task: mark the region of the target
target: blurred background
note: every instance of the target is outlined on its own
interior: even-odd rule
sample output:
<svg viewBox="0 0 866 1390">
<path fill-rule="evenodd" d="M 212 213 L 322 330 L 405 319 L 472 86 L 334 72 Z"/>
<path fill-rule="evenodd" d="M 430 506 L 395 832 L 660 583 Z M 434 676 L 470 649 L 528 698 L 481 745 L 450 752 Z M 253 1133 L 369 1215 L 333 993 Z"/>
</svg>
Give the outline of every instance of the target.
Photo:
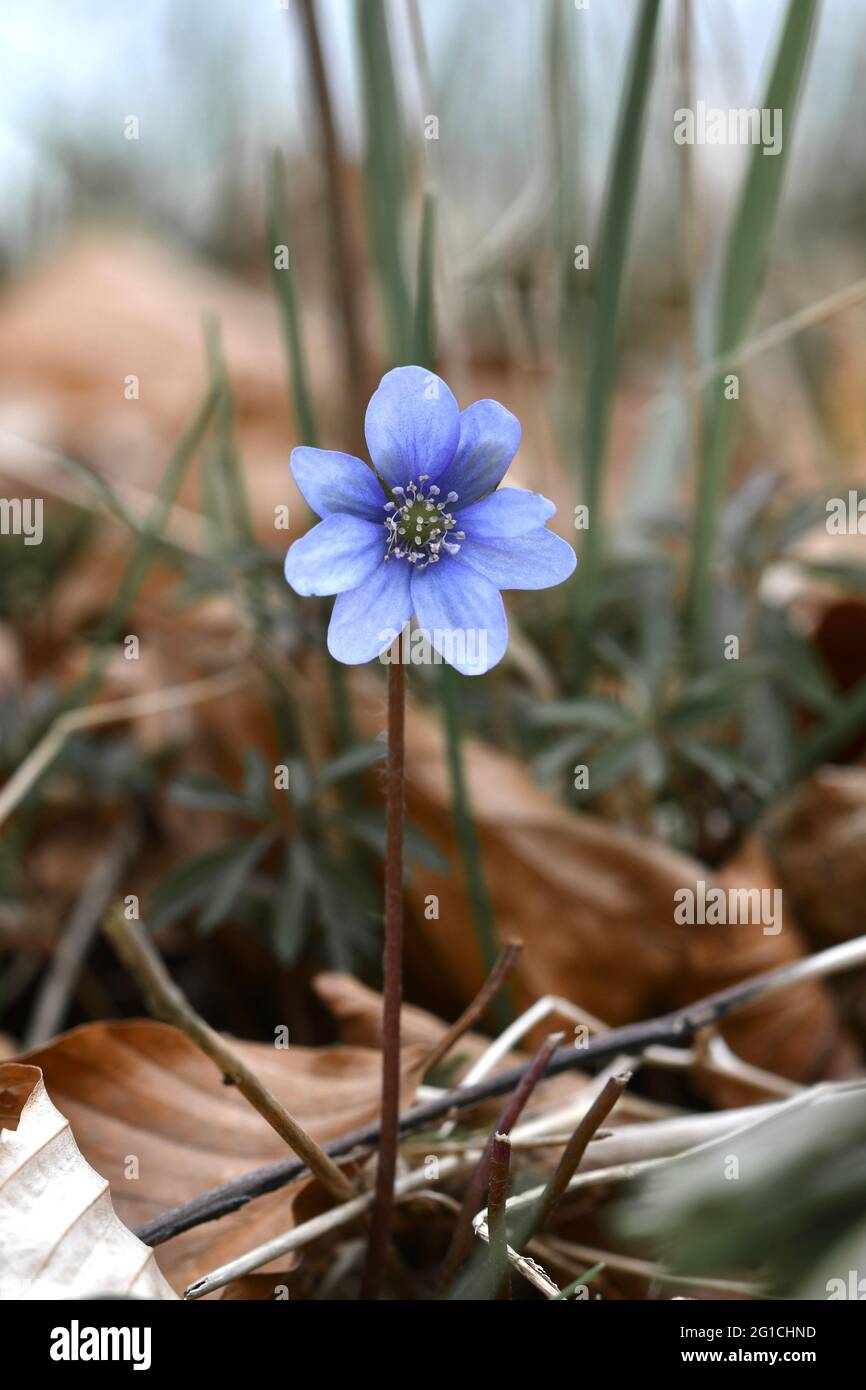
<svg viewBox="0 0 866 1390">
<path fill-rule="evenodd" d="M 254 1039 L 287 1022 L 296 1041 L 364 1040 L 362 999 L 381 982 L 382 669 L 338 670 L 324 652 L 328 604 L 298 599 L 282 581 L 283 553 L 309 521 L 287 467 L 296 443 L 363 452 L 363 409 L 382 372 L 400 361 L 434 365 L 464 405 L 491 395 L 520 416 L 524 438 L 509 481 L 547 493 L 580 559 L 576 579 L 552 592 L 508 595 L 511 646 L 500 668 L 472 682 L 436 666 L 410 671 L 407 997 L 449 1019 L 474 994 L 505 938 L 526 946 L 494 1025 L 546 994 L 565 995 L 613 1025 L 652 1013 L 859 931 L 866 817 L 866 561 L 855 508 L 866 461 L 866 165 L 861 65 L 866 9 L 860 2 L 473 0 L 259 0 L 115 5 L 34 0 L 0 5 L 0 475 L 4 499 L 44 499 L 42 544 L 0 537 L 0 1024 L 10 1053 L 82 1021 L 141 1012 L 141 1000 L 97 932 L 107 904 L 118 897 L 152 929 L 185 991 L 215 1025 Z M 735 1024 L 742 1056 L 805 1081 L 850 1069 L 866 1026 L 863 991 L 804 984 Z M 676 926 L 673 891 L 698 879 L 784 889 L 785 928 Z M 783 112 L 783 149 L 772 158 L 750 145 L 677 145 L 674 112 L 698 103 L 724 108 L 769 107 Z M 831 535 L 826 504 L 854 491 L 853 523 Z"/>
</svg>

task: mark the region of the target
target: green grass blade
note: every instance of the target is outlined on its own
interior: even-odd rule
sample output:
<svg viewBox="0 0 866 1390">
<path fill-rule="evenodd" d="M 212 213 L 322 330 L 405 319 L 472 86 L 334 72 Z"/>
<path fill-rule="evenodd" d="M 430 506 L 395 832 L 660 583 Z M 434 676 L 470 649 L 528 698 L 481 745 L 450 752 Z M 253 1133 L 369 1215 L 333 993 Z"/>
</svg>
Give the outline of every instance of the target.
<svg viewBox="0 0 866 1390">
<path fill-rule="evenodd" d="M 760 288 L 790 149 L 795 112 L 816 19 L 818 0 L 789 0 L 786 20 L 762 107 L 782 113 L 782 149 L 774 156 L 765 155 L 761 145 L 755 145 L 727 249 L 720 291 L 715 357 L 723 360 L 718 374 L 708 389 L 703 461 L 695 499 L 687 614 L 691 661 L 696 667 L 705 661 L 711 632 L 714 563 L 720 518 L 728 483 L 729 461 L 735 435 L 737 402 L 725 398 L 721 384 L 725 371 L 723 359 L 740 345 L 748 328 Z"/>
<path fill-rule="evenodd" d="M 290 394 L 294 404 L 296 420 L 302 443 L 310 447 L 319 447 L 319 430 L 310 383 L 299 301 L 295 291 L 290 248 L 284 162 L 280 152 L 275 152 L 271 163 L 267 215 L 267 252 L 279 308 L 287 362 Z M 327 655 L 325 661 L 329 695 L 336 739 L 340 748 L 349 747 L 356 739 L 348 684 L 343 669 Z M 277 263 L 278 247 L 289 252 L 289 267 L 281 268 Z M 328 620 L 324 607 L 322 613 L 325 627 Z"/>
<path fill-rule="evenodd" d="M 435 293 L 435 195 L 429 191 L 425 195 L 423 207 L 419 242 L 415 314 L 413 336 L 413 362 L 433 369 L 435 365 L 436 348 Z"/>
<path fill-rule="evenodd" d="M 160 538 L 191 463 L 203 443 L 216 412 L 218 394 L 211 383 L 191 423 L 179 441 L 167 465 L 143 533 L 139 533 L 111 607 L 99 627 L 87 667 L 70 694 L 68 708 L 86 703 L 99 685 L 111 653 L 111 644 L 117 640 L 127 620 L 155 554 L 160 549 Z"/>
<path fill-rule="evenodd" d="M 294 405 L 297 424 L 302 443 L 312 447 L 317 447 L 318 433 L 315 410 L 310 384 L 299 306 L 294 285 L 294 270 L 291 263 L 284 162 L 280 152 L 275 152 L 271 164 L 267 203 L 267 253 L 278 304 L 288 369 L 290 393 Z M 278 248 L 284 247 L 289 254 L 289 265 L 283 269 L 277 264 Z"/>
<path fill-rule="evenodd" d="M 217 397 L 214 425 L 213 449 L 208 462 L 213 476 L 213 492 L 218 500 L 218 513 L 215 518 L 225 540 L 252 546 L 256 544 L 255 531 L 244 477 L 235 438 L 235 416 L 233 395 L 222 352 L 219 324 L 215 317 L 208 317 L 205 328 L 211 382 Z"/>
<path fill-rule="evenodd" d="M 446 745 L 446 759 L 449 773 L 453 822 L 470 904 L 470 908 L 484 974 L 488 977 L 496 962 L 500 949 L 494 911 L 484 871 L 479 836 L 473 815 L 465 776 L 460 711 L 460 682 L 465 679 L 447 664 L 441 667 L 440 696 Z M 491 1014 L 498 1033 L 516 1017 L 510 991 L 507 984 L 491 1003 Z"/>
<path fill-rule="evenodd" d="M 413 311 L 405 270 L 402 228 L 406 177 L 401 115 L 385 10 L 383 0 L 356 0 L 356 20 L 361 69 L 361 85 L 366 131 L 365 186 L 369 238 L 381 291 L 392 358 L 396 364 L 408 363 L 413 345 Z"/>
<path fill-rule="evenodd" d="M 628 73 L 599 235 L 600 261 L 586 384 L 583 429 L 583 500 L 589 508 L 589 529 L 584 532 L 580 574 L 574 588 L 579 633 L 584 637 L 595 606 L 603 544 L 602 496 L 605 455 L 615 381 L 617 338 L 625 265 L 632 224 L 660 0 L 642 0 L 633 39 Z"/>
</svg>

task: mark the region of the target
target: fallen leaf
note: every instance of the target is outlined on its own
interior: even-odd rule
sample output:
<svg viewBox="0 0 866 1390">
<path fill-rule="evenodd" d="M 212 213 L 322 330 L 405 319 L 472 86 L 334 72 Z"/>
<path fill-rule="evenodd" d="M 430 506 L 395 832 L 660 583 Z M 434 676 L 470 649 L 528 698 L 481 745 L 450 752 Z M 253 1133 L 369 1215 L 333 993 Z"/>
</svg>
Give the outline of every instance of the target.
<svg viewBox="0 0 866 1390">
<path fill-rule="evenodd" d="M 859 767 L 821 769 L 774 809 L 766 824 L 765 837 L 768 849 L 804 929 L 821 945 L 850 939 L 863 932 L 862 907 L 866 890 L 866 769 Z"/>
<path fill-rule="evenodd" d="M 563 996 L 613 1026 L 666 1011 L 722 986 L 805 954 L 805 944 L 792 919 L 778 936 L 763 935 L 761 926 L 715 928 L 674 922 L 675 893 L 700 881 L 748 887 L 742 862 L 718 872 L 654 839 L 629 833 L 588 814 L 576 814 L 533 782 L 526 767 L 509 755 L 469 738 L 464 745 L 465 772 L 500 940 L 519 937 L 525 946 L 510 978 L 517 1007 L 522 1011 L 544 995 Z M 483 974 L 453 830 L 448 773 L 439 721 L 415 702 L 409 702 L 406 741 L 408 815 L 451 861 L 448 874 L 417 865 L 407 892 L 413 912 L 407 934 L 407 957 L 414 996 L 443 1016 L 453 1016 L 479 990 Z M 817 981 L 759 1003 L 734 1030 L 749 1060 L 797 1080 L 812 1080 L 835 1066 L 839 1030 L 827 988 Z M 355 687 L 366 733 L 375 733 L 383 714 L 382 692 L 367 675 Z M 438 900 L 438 918 L 430 918 L 424 908 L 431 894 Z M 530 1035 L 536 1043 L 551 1026 L 546 1022 Z M 765 859 L 760 872 L 772 875 Z"/>
<path fill-rule="evenodd" d="M 169 1301 L 176 1296 L 159 1270 L 151 1250 L 134 1236 L 115 1213 L 107 1181 L 82 1157 L 68 1119 L 52 1103 L 39 1067 L 10 1062 L 0 1064 L 0 1244 L 4 1250 L 0 1270 L 0 1299 L 83 1299 L 107 1296 Z"/>
<path fill-rule="evenodd" d="M 797 1081 L 808 1082 L 844 1075 L 856 1067 L 858 1058 L 854 1045 L 840 1023 L 829 992 L 821 983 L 806 981 L 771 995 L 737 1011 L 720 1030 L 733 1051 L 744 1060 Z M 757 836 L 746 840 L 736 855 L 718 870 L 715 881 L 726 890 L 781 889 L 781 929 L 775 934 L 765 934 L 762 924 L 733 923 L 692 927 L 684 1003 L 698 994 L 703 996 L 807 955 L 807 945 L 795 919 L 794 905 Z M 734 1081 L 712 1077 L 702 1083 L 720 1105 L 741 1105 L 755 1100 L 755 1090 Z"/>
<path fill-rule="evenodd" d="M 350 975 L 334 971 L 320 972 L 313 980 L 313 988 L 328 1008 L 338 1027 L 340 1041 L 351 1045 L 370 1047 L 381 1047 L 383 1003 L 382 996 Z M 448 1025 L 431 1013 L 414 1005 L 403 1003 L 401 1010 L 401 1038 L 403 1046 L 417 1046 L 427 1052 L 431 1051 L 447 1030 Z M 470 1062 L 475 1062 L 489 1045 L 490 1040 L 470 1031 L 462 1036 L 451 1051 L 450 1058 L 460 1053 Z"/>
<path fill-rule="evenodd" d="M 178 1030 L 158 1022 L 136 1020 L 83 1025 L 22 1059 L 41 1067 L 51 1093 L 71 1122 L 84 1157 L 108 1178 L 117 1213 L 131 1229 L 213 1187 L 290 1154 L 285 1144 L 234 1088 L 224 1085 L 212 1063 Z M 327 1141 L 373 1120 L 378 1113 L 382 1058 L 377 1051 L 352 1047 L 280 1048 L 264 1043 L 231 1041 L 235 1049 L 319 1143 Z M 157 1248 L 160 1268 L 178 1292 L 205 1273 L 293 1224 L 293 1203 L 313 1181 L 308 1178 L 257 1200 L 223 1219 L 194 1228 Z M 421 1054 L 418 1049 L 405 1050 L 404 1100 L 407 1104 L 417 1083 Z"/>
</svg>

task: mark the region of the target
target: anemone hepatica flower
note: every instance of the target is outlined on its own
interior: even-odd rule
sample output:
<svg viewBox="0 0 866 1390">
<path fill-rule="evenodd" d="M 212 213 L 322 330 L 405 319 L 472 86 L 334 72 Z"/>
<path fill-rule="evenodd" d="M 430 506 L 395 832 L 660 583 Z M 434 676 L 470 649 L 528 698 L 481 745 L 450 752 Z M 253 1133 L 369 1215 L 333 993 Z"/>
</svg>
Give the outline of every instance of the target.
<svg viewBox="0 0 866 1390">
<path fill-rule="evenodd" d="M 439 377 L 415 365 L 389 371 L 370 401 L 365 418 L 366 441 L 375 470 L 351 455 L 305 447 L 292 451 L 292 473 L 301 492 L 321 521 L 290 547 L 284 568 L 288 582 L 300 595 L 337 595 L 328 631 L 328 649 L 339 662 L 361 664 L 383 653 L 414 614 L 432 648 L 464 674 L 481 674 L 500 661 L 507 644 L 507 623 L 500 589 L 542 589 L 565 581 L 577 564 L 572 547 L 545 527 L 556 507 L 542 495 L 499 486 L 519 445 L 522 430 L 517 419 L 495 400 L 480 400 L 461 412 L 450 389 Z"/>
</svg>

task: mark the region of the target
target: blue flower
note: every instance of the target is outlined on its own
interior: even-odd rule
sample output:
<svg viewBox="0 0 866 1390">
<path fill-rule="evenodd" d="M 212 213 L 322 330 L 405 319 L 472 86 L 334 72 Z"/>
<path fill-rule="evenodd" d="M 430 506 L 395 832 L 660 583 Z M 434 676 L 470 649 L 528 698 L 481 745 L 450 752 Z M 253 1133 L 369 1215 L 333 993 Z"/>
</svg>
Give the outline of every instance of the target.
<svg viewBox="0 0 866 1390">
<path fill-rule="evenodd" d="M 480 400 L 461 413 L 452 392 L 440 378 L 417 366 L 394 369 L 383 378 L 368 407 L 365 422 L 366 440 L 375 471 L 351 455 L 305 447 L 294 449 L 291 464 L 297 486 L 321 521 L 290 547 L 285 564 L 286 580 L 299 595 L 338 595 L 328 630 L 328 649 L 338 661 L 358 665 L 381 655 L 413 615 L 435 650 L 464 674 L 481 674 L 499 662 L 507 646 L 507 623 L 500 589 L 542 589 L 563 582 L 576 567 L 574 549 L 545 527 L 556 507 L 542 495 L 498 486 L 519 445 L 522 430 L 517 419 L 495 400 Z"/>
</svg>

